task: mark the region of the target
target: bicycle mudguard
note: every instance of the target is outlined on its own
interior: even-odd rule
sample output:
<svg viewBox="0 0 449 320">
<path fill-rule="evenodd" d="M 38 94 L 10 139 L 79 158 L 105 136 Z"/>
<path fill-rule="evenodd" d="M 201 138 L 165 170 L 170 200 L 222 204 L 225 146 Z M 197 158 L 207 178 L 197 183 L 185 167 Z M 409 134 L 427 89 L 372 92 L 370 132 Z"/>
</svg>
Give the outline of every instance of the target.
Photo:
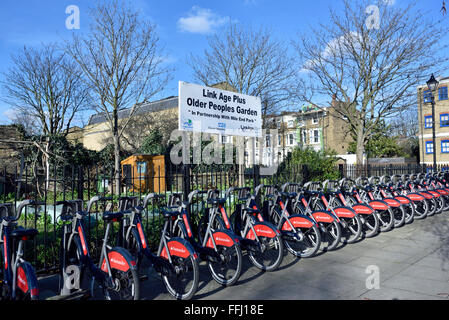
<svg viewBox="0 0 449 320">
<path fill-rule="evenodd" d="M 401 206 L 401 202 L 399 200 L 392 198 L 384 198 L 383 201 L 387 203 L 390 207 L 392 207 L 396 208 Z"/>
<path fill-rule="evenodd" d="M 442 195 L 449 195 L 449 193 L 447 189 L 441 189 L 439 188 L 434 190 L 436 191 Z"/>
<path fill-rule="evenodd" d="M 330 212 L 322 211 L 316 211 L 311 213 L 314 219 L 318 222 L 328 223 L 332 223 L 337 220 L 335 216 Z"/>
<path fill-rule="evenodd" d="M 412 201 L 409 197 L 405 196 L 396 196 L 394 199 L 398 200 L 401 204 L 410 204 Z"/>
<path fill-rule="evenodd" d="M 289 217 L 289 220 L 292 225 L 296 228 L 304 228 L 308 229 L 312 228 L 315 224 L 314 220 L 304 215 L 298 214 Z M 286 221 L 282 227 L 282 231 L 292 231 L 290 224 Z"/>
<path fill-rule="evenodd" d="M 438 192 L 433 190 L 428 190 L 430 191 L 426 191 L 436 198 L 438 198 L 442 195 Z"/>
<path fill-rule="evenodd" d="M 17 288 L 25 294 L 30 293 L 31 297 L 37 299 L 39 294 L 37 277 L 36 276 L 34 269 L 29 262 L 20 263 L 17 269 Z"/>
<path fill-rule="evenodd" d="M 223 229 L 214 232 L 212 235 L 216 245 L 219 245 L 227 247 L 231 247 L 239 242 L 239 241 L 234 234 L 227 230 Z M 206 247 L 214 249 L 214 246 L 211 238 L 209 238 L 206 244 Z"/>
<path fill-rule="evenodd" d="M 195 251 L 192 245 L 189 243 L 184 239 L 177 237 L 175 238 L 171 238 L 171 239 L 167 241 L 167 245 L 169 252 L 170 256 L 174 256 L 184 258 L 188 258 L 191 254 L 195 260 L 198 256 Z M 167 259 L 168 259 L 168 254 L 167 256 L 166 248 L 164 247 L 161 252 L 160 257 Z"/>
<path fill-rule="evenodd" d="M 430 200 L 434 198 L 434 196 L 430 193 L 426 191 L 423 191 L 418 193 L 425 198 L 425 199 Z"/>
<path fill-rule="evenodd" d="M 341 218 L 353 218 L 357 215 L 356 211 L 349 207 L 345 207 L 345 206 L 343 207 L 337 207 L 333 209 L 333 210 L 338 217 Z"/>
<path fill-rule="evenodd" d="M 116 247 L 111 249 L 108 253 L 108 257 L 111 269 L 116 269 L 121 271 L 126 272 L 131 268 L 136 268 L 136 261 L 126 249 L 120 247 Z M 100 268 L 103 272 L 107 272 L 107 266 L 106 261 L 104 258 Z"/>
<path fill-rule="evenodd" d="M 373 209 L 378 210 L 388 210 L 389 206 L 385 201 L 381 200 L 373 200 L 368 203 Z"/>
<path fill-rule="evenodd" d="M 355 204 L 352 208 L 358 213 L 356 214 L 370 215 L 375 211 L 372 207 L 366 204 Z"/>
<path fill-rule="evenodd" d="M 407 197 L 413 201 L 416 202 L 422 201 L 426 199 L 422 194 L 414 193 L 409 193 L 411 194 L 407 194 Z"/>
<path fill-rule="evenodd" d="M 270 238 L 275 238 L 276 236 L 280 236 L 280 234 L 276 227 L 265 222 L 258 222 L 253 226 L 257 236 L 259 237 L 260 236 Z M 255 240 L 255 236 L 252 229 L 250 229 L 247 234 L 245 238 L 251 240 Z"/>
</svg>

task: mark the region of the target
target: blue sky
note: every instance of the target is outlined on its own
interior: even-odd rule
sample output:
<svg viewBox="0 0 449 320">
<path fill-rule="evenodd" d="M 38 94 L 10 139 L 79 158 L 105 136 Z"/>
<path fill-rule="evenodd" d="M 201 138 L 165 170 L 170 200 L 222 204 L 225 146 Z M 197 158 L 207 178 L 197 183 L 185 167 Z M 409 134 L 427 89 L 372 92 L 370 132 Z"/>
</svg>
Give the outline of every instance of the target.
<svg viewBox="0 0 449 320">
<path fill-rule="evenodd" d="M 185 0 L 132 0 L 135 7 L 141 9 L 145 16 L 157 25 L 160 38 L 165 47 L 169 58 L 167 62 L 173 65 L 176 69 L 173 79 L 161 96 L 177 95 L 178 80 L 192 81 L 192 72 L 185 62 L 190 53 L 202 53 L 207 47 L 207 36 L 219 31 L 229 20 L 236 21 L 256 27 L 261 26 L 271 28 L 274 37 L 289 42 L 296 34 L 308 31 L 309 26 L 328 20 L 328 6 L 338 9 L 340 1 L 332 0 L 229 0 L 225 1 Z M 10 64 L 10 56 L 25 45 L 33 47 L 39 46 L 43 42 L 56 42 L 70 38 L 72 32 L 84 32 L 88 27 L 87 9 L 92 4 L 93 0 L 1 0 L 0 5 L 0 72 L 6 71 Z M 66 8 L 70 5 L 77 5 L 80 10 L 80 30 L 68 31 L 65 25 L 67 17 Z M 434 12 L 439 19 L 442 0 L 419 1 L 419 6 Z M 11 112 L 10 107 L 0 100 L 0 124 L 9 122 L 7 116 Z M 400 5 L 407 0 L 396 0 L 394 5 Z"/>
</svg>

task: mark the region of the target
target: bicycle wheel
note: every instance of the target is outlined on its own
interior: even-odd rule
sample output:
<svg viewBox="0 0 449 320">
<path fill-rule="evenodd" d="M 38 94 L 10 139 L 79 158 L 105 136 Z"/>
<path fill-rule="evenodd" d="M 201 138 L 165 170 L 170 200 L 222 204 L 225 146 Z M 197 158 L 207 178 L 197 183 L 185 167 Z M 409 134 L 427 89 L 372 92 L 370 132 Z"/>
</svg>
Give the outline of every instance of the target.
<svg viewBox="0 0 449 320">
<path fill-rule="evenodd" d="M 427 217 L 428 207 L 429 206 L 427 201 L 425 200 L 421 200 L 423 201 L 415 201 L 413 202 L 414 210 L 415 213 L 414 218 L 418 220 L 421 220 Z"/>
<path fill-rule="evenodd" d="M 449 211 L 449 196 L 445 195 L 443 195 L 444 201 L 445 201 L 445 205 L 443 211 Z"/>
<path fill-rule="evenodd" d="M 347 217 L 342 217 L 338 218 L 342 221 L 341 227 L 342 225 L 342 234 L 341 238 L 342 238 L 344 243 L 350 244 L 354 243 L 358 241 L 362 234 L 363 225 L 360 217 L 356 214 L 353 218 Z M 343 207 L 342 203 L 338 198 L 333 198 L 330 203 L 331 208 Z"/>
<path fill-rule="evenodd" d="M 394 228 L 398 228 L 403 226 L 405 224 L 406 218 L 406 212 L 402 204 L 401 206 L 392 208 L 392 209 L 394 216 Z"/>
<path fill-rule="evenodd" d="M 209 260 L 208 265 L 209 269 L 214 280 L 218 283 L 224 286 L 231 286 L 237 282 L 240 276 L 242 267 L 242 255 L 240 246 L 237 244 L 235 244 L 230 247 L 225 246 L 216 244 L 216 251 L 220 257 L 220 261 L 213 262 Z"/>
<path fill-rule="evenodd" d="M 264 271 L 273 271 L 278 268 L 282 261 L 283 260 L 284 244 L 280 236 L 276 235 L 275 237 L 271 238 L 260 235 L 258 235 L 259 243 L 260 247 L 260 251 L 249 251 L 249 258 L 253 265 L 260 269 Z"/>
<path fill-rule="evenodd" d="M 428 199 L 424 200 L 428 203 L 428 206 L 427 217 L 433 216 L 436 213 L 437 209 L 437 204 L 435 198 L 431 198 L 433 199 Z"/>
<path fill-rule="evenodd" d="M 162 276 L 163 281 L 169 293 L 175 298 L 179 300 L 188 300 L 192 298 L 195 293 L 196 293 L 199 281 L 199 268 L 197 260 L 190 254 L 187 258 L 184 258 L 176 256 L 171 256 L 173 269 L 172 272 Z"/>
<path fill-rule="evenodd" d="M 360 221 L 361 219 L 362 225 L 362 236 L 366 238 L 371 238 L 378 234 L 379 230 L 379 218 L 378 220 L 376 213 L 371 213 L 373 214 L 366 215 L 362 215 Z M 357 201 L 354 197 L 350 196 L 347 199 L 348 205 L 352 207 L 353 206 L 359 203 Z"/>
<path fill-rule="evenodd" d="M 375 214 L 376 214 L 379 220 L 380 227 L 380 231 L 383 232 L 387 232 L 392 230 L 394 226 L 395 220 L 394 214 L 392 209 L 389 206 L 387 210 L 376 210 Z"/>
<path fill-rule="evenodd" d="M 322 250 L 325 251 L 331 251 L 336 249 L 338 245 L 341 240 L 342 232 L 339 221 L 333 221 L 332 223 L 328 223 L 320 222 L 318 223 L 321 229 L 322 235 L 321 233 L 322 245 L 323 243 Z M 317 202 L 315 205 L 315 211 L 325 211 L 324 207 L 321 203 Z"/>
<path fill-rule="evenodd" d="M 305 258 L 313 257 L 318 251 L 321 245 L 321 235 L 319 229 L 315 226 L 308 228 L 296 228 L 302 232 L 303 238 L 304 239 L 300 240 L 289 238 L 284 239 L 285 246 L 289 252 L 293 255 L 298 257 Z"/>
<path fill-rule="evenodd" d="M 111 300 L 139 300 L 140 296 L 140 282 L 137 271 L 128 261 L 128 259 L 132 259 L 130 254 L 122 248 L 109 250 L 107 257 L 109 259 L 111 275 L 107 274 L 107 268 L 105 259 L 104 257 L 98 272 L 103 272 L 104 276 L 104 281 L 102 281 L 93 277 L 91 284 L 91 294 L 94 299 Z"/>
<path fill-rule="evenodd" d="M 445 204 L 446 205 L 444 197 L 441 194 L 437 199 L 436 197 L 437 208 L 436 213 L 440 214 L 441 213 L 442 213 L 445 208 Z"/>
<path fill-rule="evenodd" d="M 409 203 L 407 204 L 403 204 L 403 205 L 405 212 L 406 216 L 405 220 L 405 224 L 410 224 L 414 221 L 415 209 L 413 203 Z"/>
<path fill-rule="evenodd" d="M 100 283 L 96 280 L 92 280 L 92 296 L 95 300 L 98 297 L 102 297 L 102 300 L 140 300 L 140 283 L 138 275 L 135 269 L 131 268 L 126 272 L 115 269 L 111 269 L 112 274 L 110 280 L 109 278 L 110 283 Z"/>
</svg>

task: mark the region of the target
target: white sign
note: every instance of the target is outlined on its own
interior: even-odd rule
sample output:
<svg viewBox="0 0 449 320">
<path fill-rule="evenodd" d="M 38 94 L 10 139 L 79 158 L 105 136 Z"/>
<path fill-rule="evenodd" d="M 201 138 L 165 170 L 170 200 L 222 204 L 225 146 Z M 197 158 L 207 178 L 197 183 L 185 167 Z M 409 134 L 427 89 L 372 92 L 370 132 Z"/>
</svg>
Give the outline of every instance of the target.
<svg viewBox="0 0 449 320">
<path fill-rule="evenodd" d="M 182 82 L 179 82 L 179 130 L 185 131 L 238 136 L 255 137 L 262 137 L 262 123 L 261 100 L 260 98 L 204 86 Z"/>
</svg>

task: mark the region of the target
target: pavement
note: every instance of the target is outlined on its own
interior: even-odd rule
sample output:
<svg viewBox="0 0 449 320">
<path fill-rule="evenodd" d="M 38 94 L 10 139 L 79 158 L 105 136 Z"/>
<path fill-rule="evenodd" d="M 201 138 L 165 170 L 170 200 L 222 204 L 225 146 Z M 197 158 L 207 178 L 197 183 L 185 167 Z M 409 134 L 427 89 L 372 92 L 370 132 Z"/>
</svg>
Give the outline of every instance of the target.
<svg viewBox="0 0 449 320">
<path fill-rule="evenodd" d="M 210 276 L 207 266 L 203 261 L 200 265 L 200 283 L 194 299 L 209 300 L 449 300 L 449 211 L 421 220 L 416 220 L 411 224 L 393 230 L 370 239 L 364 239 L 354 244 L 342 246 L 335 251 L 322 253 L 312 258 L 298 259 L 286 252 L 282 264 L 279 269 L 273 272 L 262 272 L 251 264 L 248 257 L 244 254 L 244 262 L 240 279 L 234 286 L 225 288 L 216 283 Z M 150 271 L 148 279 L 142 283 L 141 293 L 144 300 L 174 300 L 167 292 L 158 274 Z M 52 276 L 39 279 L 41 299 L 50 298 L 56 294 L 53 290 L 58 287 L 57 277 Z"/>
</svg>

